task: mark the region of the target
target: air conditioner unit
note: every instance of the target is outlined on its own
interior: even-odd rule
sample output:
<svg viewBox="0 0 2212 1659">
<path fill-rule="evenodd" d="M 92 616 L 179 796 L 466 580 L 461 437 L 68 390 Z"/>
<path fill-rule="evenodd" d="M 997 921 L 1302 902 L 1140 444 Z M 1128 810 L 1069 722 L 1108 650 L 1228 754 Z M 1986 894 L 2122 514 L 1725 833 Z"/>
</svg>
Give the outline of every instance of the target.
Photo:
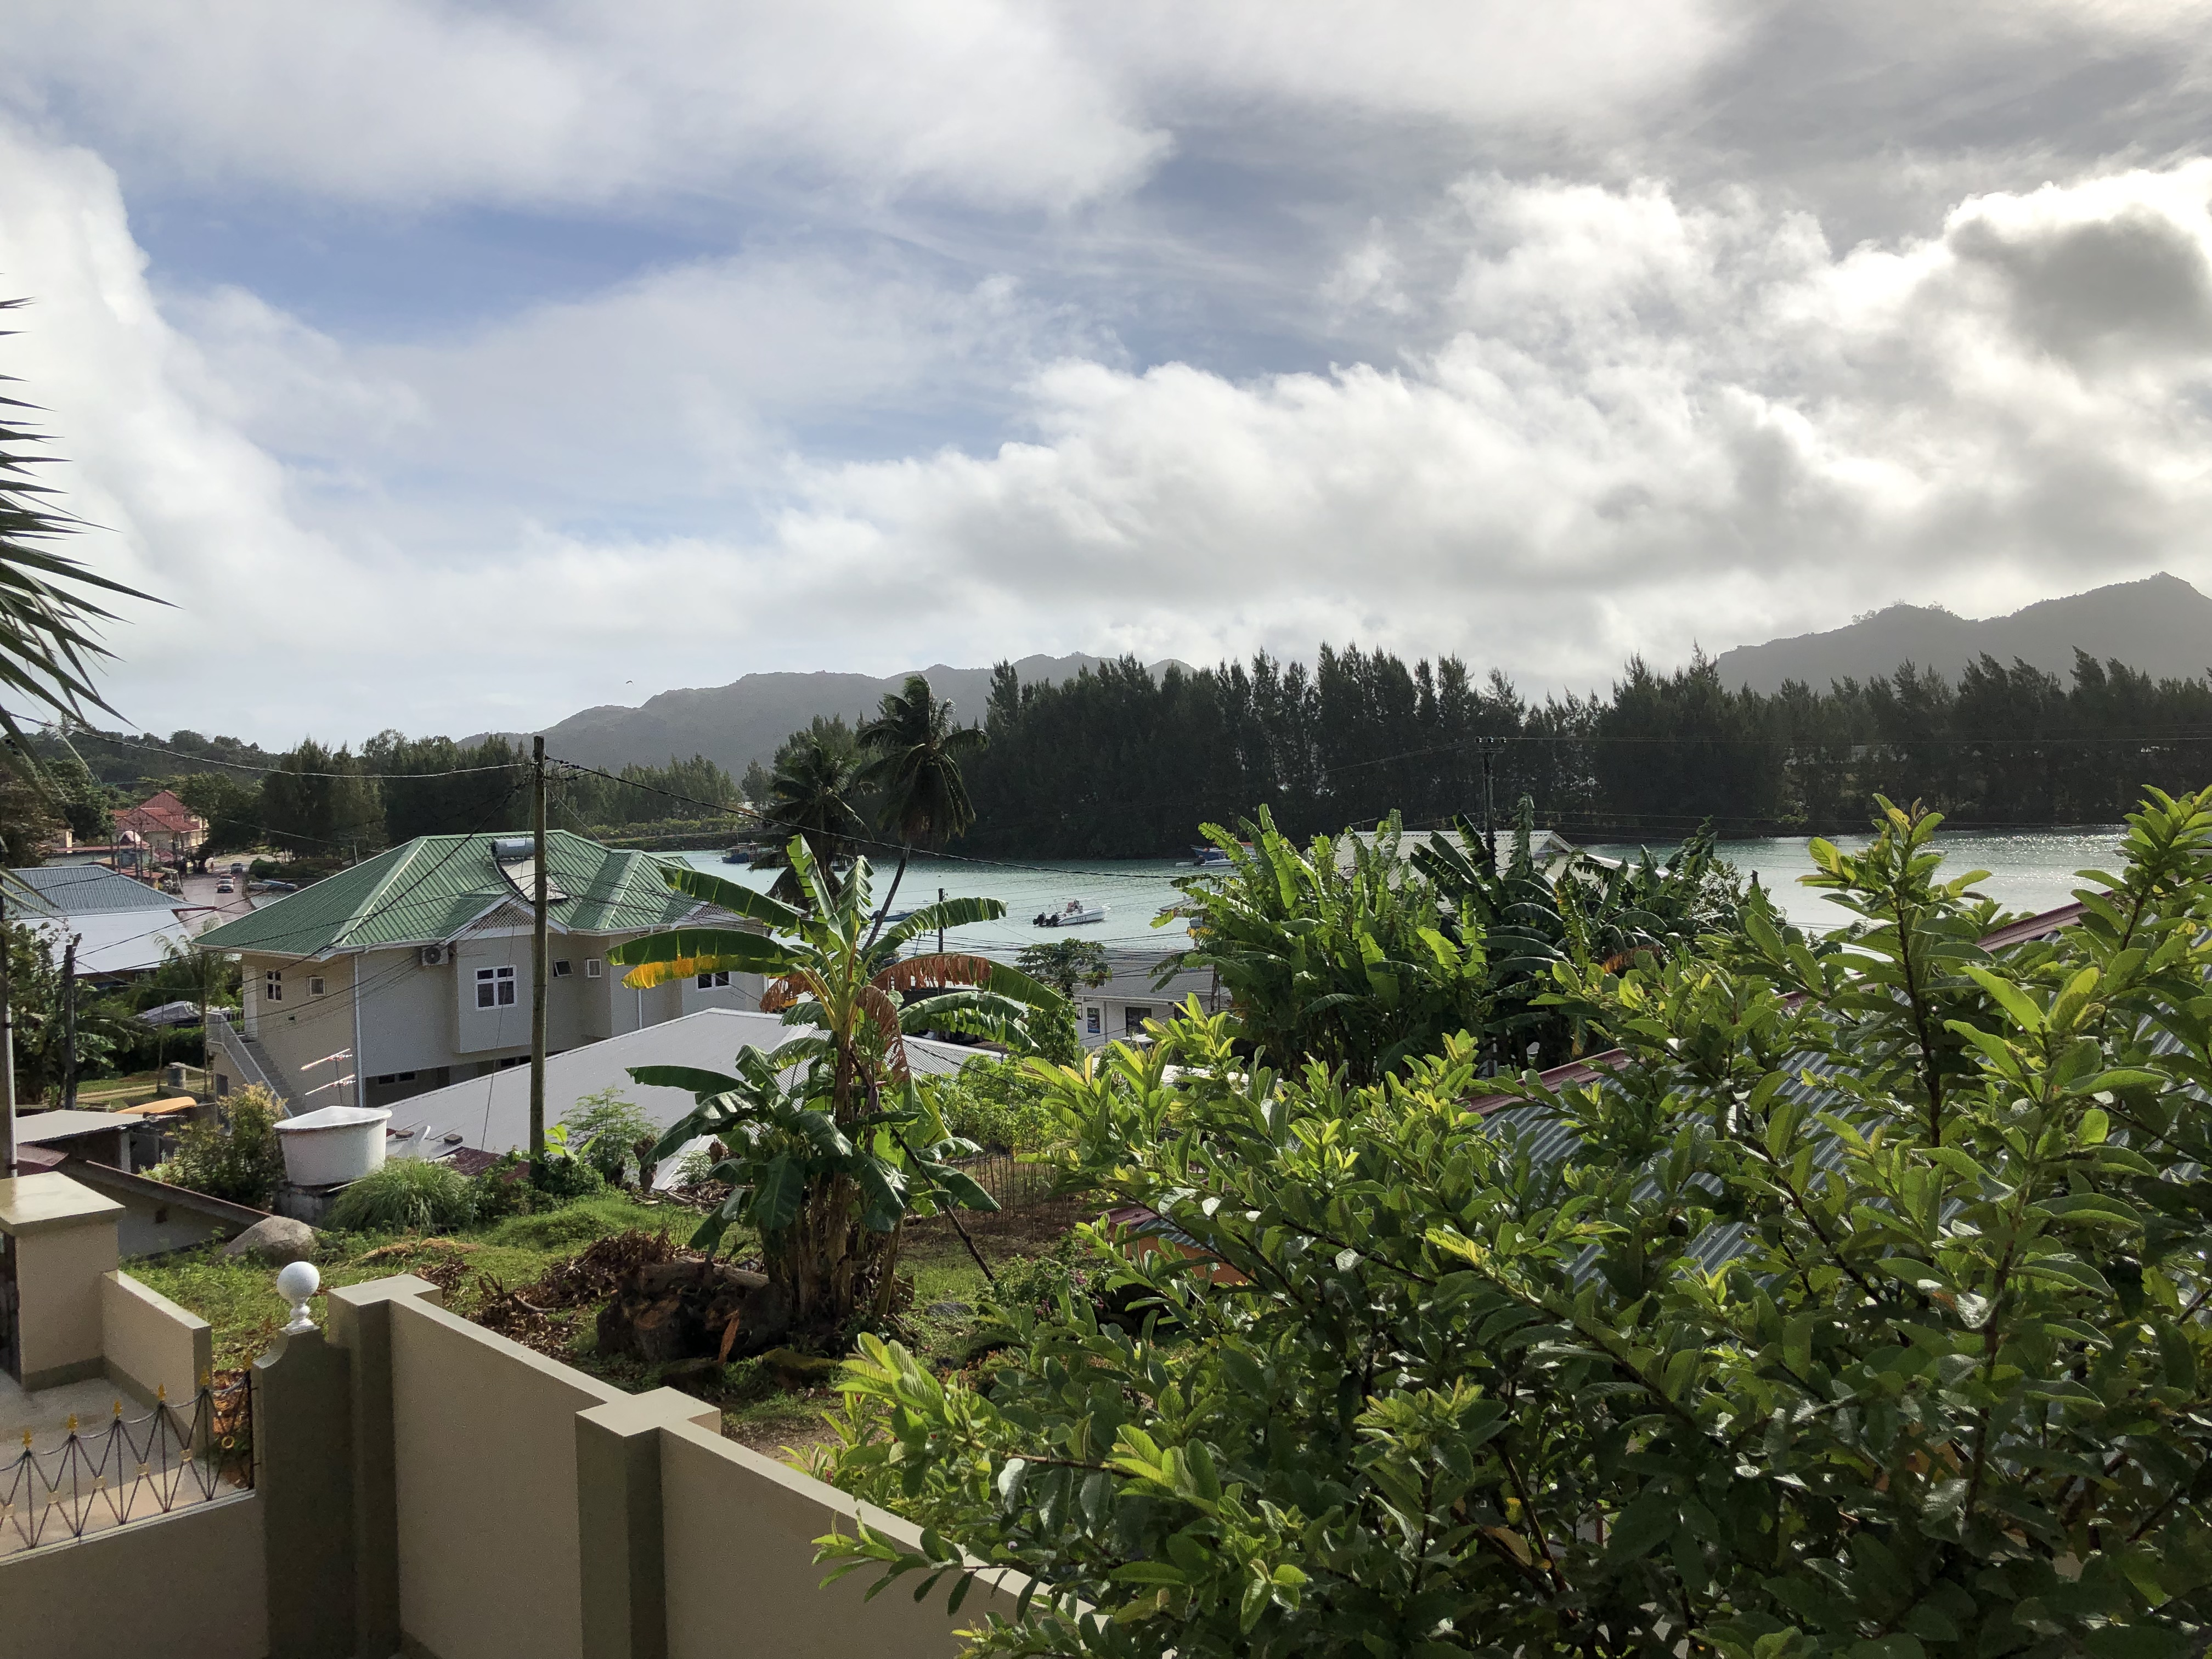
<svg viewBox="0 0 2212 1659">
<path fill-rule="evenodd" d="M 448 947 L 443 945 L 431 945 L 421 947 L 418 954 L 420 964 L 427 968 L 444 965 L 449 959 Z"/>
</svg>

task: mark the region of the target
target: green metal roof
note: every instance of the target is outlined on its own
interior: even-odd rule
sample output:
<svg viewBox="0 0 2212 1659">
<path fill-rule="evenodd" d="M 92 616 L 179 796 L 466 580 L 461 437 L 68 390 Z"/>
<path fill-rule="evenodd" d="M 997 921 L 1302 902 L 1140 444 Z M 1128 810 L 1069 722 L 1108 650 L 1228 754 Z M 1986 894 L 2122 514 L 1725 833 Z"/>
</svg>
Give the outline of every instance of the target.
<svg viewBox="0 0 2212 1659">
<path fill-rule="evenodd" d="M 419 837 L 198 936 L 198 948 L 298 956 L 380 946 L 441 943 L 455 937 L 503 899 L 528 903 L 494 856 L 494 842 L 519 839 L 515 832 Z M 698 902 L 669 890 L 661 877 L 666 861 L 640 851 L 611 849 L 566 831 L 548 834 L 548 884 L 569 896 L 550 906 L 553 927 L 574 933 L 628 933 L 672 924 L 698 909 Z"/>
</svg>

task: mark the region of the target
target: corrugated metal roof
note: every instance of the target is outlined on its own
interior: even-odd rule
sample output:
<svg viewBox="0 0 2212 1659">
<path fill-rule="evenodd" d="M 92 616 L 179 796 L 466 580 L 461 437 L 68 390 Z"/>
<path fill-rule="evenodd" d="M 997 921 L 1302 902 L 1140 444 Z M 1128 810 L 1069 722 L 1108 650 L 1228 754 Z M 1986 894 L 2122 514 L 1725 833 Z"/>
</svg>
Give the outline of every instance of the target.
<svg viewBox="0 0 2212 1659">
<path fill-rule="evenodd" d="M 96 866 L 64 866 L 14 869 L 9 874 L 33 896 L 26 899 L 20 890 L 9 892 L 10 902 L 18 910 L 55 916 L 136 910 L 168 910 L 183 901 L 121 872 Z"/>
<path fill-rule="evenodd" d="M 448 942 L 499 904 L 518 902 L 516 890 L 501 868 L 492 844 L 514 836 L 508 833 L 419 837 L 201 935 L 197 943 L 207 949 L 313 957 L 333 951 Z M 670 925 L 697 911 L 698 902 L 669 890 L 661 876 L 665 861 L 636 850 L 612 849 L 562 830 L 548 835 L 548 878 L 568 896 L 551 907 L 551 926 L 563 933 L 628 933 Z"/>
</svg>

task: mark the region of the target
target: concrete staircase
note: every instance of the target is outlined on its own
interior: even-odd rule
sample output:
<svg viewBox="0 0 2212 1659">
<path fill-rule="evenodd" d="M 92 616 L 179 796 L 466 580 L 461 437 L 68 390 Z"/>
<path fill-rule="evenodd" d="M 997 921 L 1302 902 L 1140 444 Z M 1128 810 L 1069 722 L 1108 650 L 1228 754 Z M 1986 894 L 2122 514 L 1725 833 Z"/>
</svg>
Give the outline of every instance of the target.
<svg viewBox="0 0 2212 1659">
<path fill-rule="evenodd" d="M 281 1079 L 282 1075 L 267 1050 L 255 1039 L 247 1036 L 222 1011 L 210 1010 L 207 1029 L 208 1042 L 222 1049 L 232 1063 L 243 1085 L 265 1086 L 282 1103 L 287 1116 L 297 1111 L 300 1103 Z"/>
</svg>

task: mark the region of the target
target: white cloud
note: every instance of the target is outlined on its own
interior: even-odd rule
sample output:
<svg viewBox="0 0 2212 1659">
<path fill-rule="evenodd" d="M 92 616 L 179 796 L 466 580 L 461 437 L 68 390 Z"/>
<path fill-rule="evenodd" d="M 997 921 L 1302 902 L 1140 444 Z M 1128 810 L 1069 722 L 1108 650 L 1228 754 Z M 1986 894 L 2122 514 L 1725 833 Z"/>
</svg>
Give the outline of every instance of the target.
<svg viewBox="0 0 2212 1659">
<path fill-rule="evenodd" d="M 954 579 L 1081 621 L 1052 634 L 1055 646 L 1101 637 L 1188 655 L 1264 642 L 1293 652 L 1351 634 L 1419 649 L 1456 648 L 1553 680 L 1604 677 L 1632 647 L 1672 655 L 1832 622 L 1856 605 L 1907 590 L 1976 614 L 2011 607 L 2082 576 L 2113 580 L 2162 566 L 2202 580 L 2212 568 L 2212 162 L 1963 202 L 1937 234 L 1894 249 L 1832 253 L 1814 222 L 1738 194 L 1690 207 L 1662 188 L 1473 181 L 1461 192 L 1457 228 L 1459 275 L 1433 301 L 1435 343 L 1389 369 L 1364 364 L 1237 383 L 1177 363 L 1138 375 L 1070 362 L 1034 383 L 1041 442 L 818 473 L 813 508 L 786 529 L 793 545 L 866 535 Z"/>
<path fill-rule="evenodd" d="M 2160 567 L 2211 577 L 2212 161 L 1967 197 L 1909 240 L 1836 250 L 1809 212 L 1752 191 L 1474 175 L 1425 211 L 1363 222 L 1316 299 L 1399 345 L 1314 372 L 1234 379 L 1184 361 L 1133 368 L 1084 312 L 904 249 L 789 238 L 643 272 L 585 299 L 538 303 L 446 337 L 371 345 L 317 331 L 240 288 L 157 301 L 112 171 L 92 154 L 0 134 L 0 271 L 42 301 L 3 357 L 52 410 L 79 510 L 111 530 L 86 544 L 115 572 L 182 602 L 118 632 L 118 701 L 150 726 L 190 723 L 265 738 L 540 724 L 580 706 L 770 667 L 869 667 L 1109 647 L 1191 657 L 1355 639 L 1503 664 L 1538 682 L 1589 684 L 1639 647 L 1660 659 L 1832 623 L 1903 592 L 1975 614 Z"/>
<path fill-rule="evenodd" d="M 148 5 L 138 0 L 81 0 L 65 9 L 33 8 L 13 16 L 0 83 L 20 112 L 42 112 L 94 135 L 146 177 L 227 186 L 264 182 L 320 197 L 415 208 L 453 204 L 585 204 L 639 211 L 646 199 L 754 191 L 769 181 L 1003 207 L 1064 208 L 1133 188 L 1171 152 L 1169 122 L 1212 123 L 1253 102 L 1353 110 L 1482 128 L 1516 123 L 1616 125 L 1644 97 L 1681 85 L 1731 40 L 1719 0 L 1650 0 L 1628 12 L 1599 0 L 1534 8 L 1498 0 L 1382 0 L 1368 6 L 1028 4 L 1006 0 L 824 0 L 804 6 L 640 0 L 617 7 L 581 0 L 507 11 L 448 0 L 360 0 L 336 11 L 263 0 Z"/>
</svg>

